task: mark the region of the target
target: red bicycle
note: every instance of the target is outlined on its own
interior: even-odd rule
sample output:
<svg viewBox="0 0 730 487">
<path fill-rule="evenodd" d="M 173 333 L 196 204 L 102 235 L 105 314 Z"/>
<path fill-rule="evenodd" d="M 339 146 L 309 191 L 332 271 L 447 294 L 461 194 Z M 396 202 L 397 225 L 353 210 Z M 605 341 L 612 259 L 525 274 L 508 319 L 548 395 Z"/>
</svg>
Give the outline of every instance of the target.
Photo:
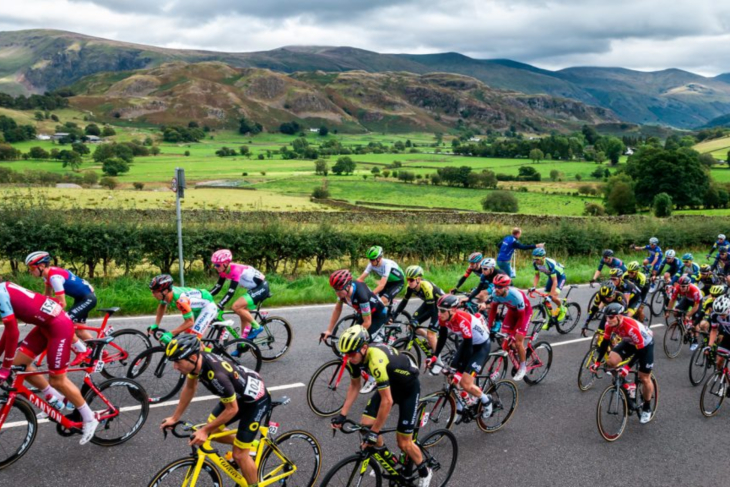
<svg viewBox="0 0 730 487">
<path fill-rule="evenodd" d="M 91 373 L 101 371 L 106 364 L 100 360 L 103 348 L 112 341 L 113 337 L 86 341 L 92 348 L 92 364 L 85 367 L 70 368 L 68 372 L 85 371 L 85 375 L 81 391 L 86 402 L 93 411 L 99 424 L 91 442 L 101 446 L 115 446 L 127 441 L 140 431 L 149 414 L 149 400 L 147 394 L 139 384 L 132 380 L 124 378 L 114 378 L 97 385 L 92 379 Z M 82 433 L 83 423 L 80 413 L 75 409 L 69 414 L 64 415 L 23 383 L 26 377 L 48 374 L 48 371 L 38 371 L 26 372 L 24 366 L 13 366 L 11 375 L 5 384 L 0 384 L 0 471 L 19 460 L 30 448 L 36 438 L 38 430 L 38 420 L 32 406 L 37 407 L 48 416 L 49 420 L 55 422 L 57 433 L 62 436 L 70 436 Z"/>
<path fill-rule="evenodd" d="M 147 349 L 151 347 L 151 343 L 147 335 L 141 331 L 129 328 L 114 330 L 112 326 L 107 326 L 110 317 L 121 309 L 117 307 L 98 309 L 106 314 L 98 327 L 75 323 L 75 329 L 89 331 L 96 334 L 96 339 L 103 339 L 107 337 L 113 337 L 113 341 L 109 342 L 102 351 L 101 359 L 104 364 L 101 374 L 108 379 L 119 377 L 125 377 L 131 360 Z M 45 351 L 35 359 L 34 365 L 39 368 L 43 365 L 46 355 Z"/>
<path fill-rule="evenodd" d="M 539 384 L 547 375 L 552 364 L 553 353 L 551 345 L 545 341 L 536 342 L 539 331 L 544 323 L 544 321 L 534 321 L 532 333 L 526 337 L 524 343 L 526 354 L 526 368 L 527 372 L 524 379 L 529 385 Z M 498 331 L 494 335 L 502 350 L 490 354 L 482 374 L 487 375 L 495 381 L 506 376 L 508 358 L 512 363 L 511 376 L 515 375 L 520 364 L 514 337 Z"/>
</svg>

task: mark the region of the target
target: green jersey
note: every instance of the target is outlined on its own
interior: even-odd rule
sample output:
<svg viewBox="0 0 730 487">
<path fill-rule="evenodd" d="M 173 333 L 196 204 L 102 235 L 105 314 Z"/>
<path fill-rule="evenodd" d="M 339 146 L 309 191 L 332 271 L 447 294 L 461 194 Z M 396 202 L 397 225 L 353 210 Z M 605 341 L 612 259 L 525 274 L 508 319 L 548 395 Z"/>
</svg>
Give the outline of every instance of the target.
<svg viewBox="0 0 730 487">
<path fill-rule="evenodd" d="M 172 302 L 182 313 L 184 319 L 198 316 L 202 309 L 209 303 L 214 303 L 213 297 L 209 291 L 192 288 L 172 286 L 172 291 L 173 295 Z M 161 304 L 169 304 L 164 301 L 161 301 Z"/>
</svg>

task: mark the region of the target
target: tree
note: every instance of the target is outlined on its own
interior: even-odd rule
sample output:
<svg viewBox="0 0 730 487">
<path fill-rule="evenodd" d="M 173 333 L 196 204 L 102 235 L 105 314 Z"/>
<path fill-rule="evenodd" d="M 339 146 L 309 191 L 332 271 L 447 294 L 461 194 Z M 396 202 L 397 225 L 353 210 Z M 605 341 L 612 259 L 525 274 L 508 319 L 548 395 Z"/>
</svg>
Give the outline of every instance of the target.
<svg viewBox="0 0 730 487">
<path fill-rule="evenodd" d="M 39 111 L 37 111 L 34 113 L 34 117 L 36 121 L 43 121 L 45 118 L 43 112 Z"/>
<path fill-rule="evenodd" d="M 607 182 L 605 190 L 605 201 L 607 211 L 611 214 L 618 215 L 631 214 L 636 213 L 636 200 L 632 184 L 631 178 L 624 174 L 620 174 L 612 177 Z"/>
<path fill-rule="evenodd" d="M 600 164 L 604 162 L 606 160 L 606 156 L 605 152 L 601 151 L 596 151 L 595 154 L 594 158 L 595 162 Z"/>
<path fill-rule="evenodd" d="M 704 153 L 699 156 L 699 160 L 704 166 L 708 168 L 712 168 L 717 162 L 713 156 L 709 153 Z"/>
<path fill-rule="evenodd" d="M 325 126 L 324 125 L 319 128 L 318 136 L 323 136 L 323 137 L 328 135 L 329 131 L 329 129 Z"/>
<path fill-rule="evenodd" d="M 380 168 L 378 166 L 374 166 L 371 170 L 371 173 L 374 175 L 379 175 L 380 173 Z"/>
<path fill-rule="evenodd" d="M 431 176 L 431 184 L 435 186 L 437 186 L 441 184 L 442 183 L 442 179 L 440 175 L 437 173 L 436 173 Z"/>
<path fill-rule="evenodd" d="M 382 171 L 382 176 L 386 178 L 390 176 L 391 173 L 389 169 L 385 169 L 383 170 Z"/>
<path fill-rule="evenodd" d="M 579 181 L 579 183 L 582 179 L 582 175 L 580 174 L 576 174 L 575 177 L 576 181 Z"/>
<path fill-rule="evenodd" d="M 125 173 L 129 171 L 129 166 L 126 161 L 120 158 L 112 158 L 104 161 L 102 165 L 102 172 L 109 176 L 117 176 L 118 174 Z"/>
<path fill-rule="evenodd" d="M 338 175 L 345 174 L 353 174 L 356 168 L 356 163 L 348 156 L 343 156 L 338 158 L 336 163 L 334 167 L 332 168 L 332 172 Z"/>
<path fill-rule="evenodd" d="M 521 166 L 518 170 L 519 175 L 518 176 L 518 180 L 529 181 L 541 181 L 541 175 L 534 167 L 528 166 Z"/>
<path fill-rule="evenodd" d="M 328 189 L 328 181 L 325 179 L 323 179 L 321 186 L 314 188 L 312 193 L 312 197 L 318 199 L 326 199 L 330 197 L 330 193 Z"/>
<path fill-rule="evenodd" d="M 153 145 L 149 150 L 152 155 L 159 155 L 161 151 L 160 147 L 156 145 Z M 190 154 L 190 152 L 189 151 L 185 151 L 185 156 L 189 156 Z"/>
<path fill-rule="evenodd" d="M 263 131 L 263 127 L 260 123 L 248 120 L 246 117 L 242 117 L 239 122 L 239 133 L 244 135 L 248 134 L 255 135 Z"/>
<path fill-rule="evenodd" d="M 404 171 L 399 171 L 397 178 L 402 181 L 407 182 L 405 183 L 413 182 L 416 178 L 415 174 L 413 172 L 402 170 Z"/>
<path fill-rule="evenodd" d="M 581 131 L 588 145 L 594 145 L 600 136 L 594 127 L 586 125 L 584 125 Z"/>
<path fill-rule="evenodd" d="M 107 137 L 116 135 L 116 133 L 114 129 L 110 126 L 107 125 L 103 127 L 101 135 L 104 137 Z"/>
<path fill-rule="evenodd" d="M 329 167 L 327 161 L 323 159 L 319 159 L 315 161 L 315 173 L 316 175 L 320 175 L 327 176 L 327 175 L 329 171 Z"/>
<path fill-rule="evenodd" d="M 287 122 L 280 124 L 279 131 L 284 134 L 294 135 L 300 132 L 301 128 L 298 122 L 294 121 Z"/>
<path fill-rule="evenodd" d="M 91 123 L 86 126 L 84 130 L 85 135 L 98 136 L 100 136 L 102 132 L 100 128 L 95 124 Z"/>
<path fill-rule="evenodd" d="M 111 190 L 115 189 L 118 185 L 118 181 L 113 177 L 102 177 L 100 181 L 100 185 L 107 188 Z"/>
<path fill-rule="evenodd" d="M 139 191 L 143 190 L 145 184 L 141 182 L 134 182 L 133 185 L 134 188 Z"/>
<path fill-rule="evenodd" d="M 72 150 L 82 156 L 88 154 L 90 154 L 90 149 L 84 144 L 80 142 L 76 142 L 72 144 Z"/>
<path fill-rule="evenodd" d="M 62 165 L 64 168 L 69 167 L 74 171 L 77 171 L 80 166 L 82 162 L 82 158 L 80 154 L 74 151 L 63 150 L 59 152 L 59 156 L 62 161 Z"/>
<path fill-rule="evenodd" d="M 544 159 L 544 154 L 542 150 L 535 148 L 537 149 L 532 149 L 529 154 L 529 157 L 533 162 L 538 163 L 543 159 Z"/>
<path fill-rule="evenodd" d="M 48 159 L 50 156 L 49 152 L 44 149 L 41 147 L 35 146 L 37 147 L 32 147 L 29 151 L 29 155 L 31 159 Z"/>
<path fill-rule="evenodd" d="M 245 157 L 250 158 L 251 156 L 251 152 L 249 147 L 245 145 L 242 145 L 239 150 L 241 155 Z"/>
<path fill-rule="evenodd" d="M 586 203 L 583 213 L 584 216 L 602 216 L 606 214 L 605 208 L 601 205 L 597 203 Z"/>
<path fill-rule="evenodd" d="M 551 170 L 550 173 L 550 177 L 551 181 L 556 181 L 560 178 L 561 174 L 559 171 L 555 170 Z"/>
<path fill-rule="evenodd" d="M 654 196 L 652 207 L 654 215 L 659 218 L 662 218 L 671 216 L 673 203 L 670 195 L 666 193 L 659 193 Z"/>
<path fill-rule="evenodd" d="M 519 210 L 518 199 L 509 191 L 499 190 L 490 192 L 481 202 L 482 206 L 485 211 L 515 213 Z"/>
<path fill-rule="evenodd" d="M 620 158 L 626 150 L 625 146 L 621 140 L 616 137 L 607 137 L 603 146 L 603 150 L 610 161 L 611 164 L 614 165 L 618 164 Z"/>
</svg>

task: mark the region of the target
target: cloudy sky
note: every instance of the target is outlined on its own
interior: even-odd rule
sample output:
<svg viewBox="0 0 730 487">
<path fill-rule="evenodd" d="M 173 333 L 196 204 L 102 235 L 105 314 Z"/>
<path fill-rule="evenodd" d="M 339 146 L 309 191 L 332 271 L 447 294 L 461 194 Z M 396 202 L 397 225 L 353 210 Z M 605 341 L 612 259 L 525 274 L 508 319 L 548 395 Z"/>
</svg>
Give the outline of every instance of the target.
<svg viewBox="0 0 730 487">
<path fill-rule="evenodd" d="M 551 69 L 582 65 L 624 67 L 642 70 L 652 70 L 676 67 L 706 75 L 730 72 L 730 3 L 726 0 L 258 0 L 27 0 L 22 1 L 3 1 L 0 30 L 16 30 L 34 28 L 54 28 L 117 40 L 177 48 L 193 48 L 234 52 L 266 50 L 287 45 L 325 45 L 352 46 L 379 52 L 400 53 L 428 53 L 454 51 L 478 58 L 508 58 Z"/>
</svg>

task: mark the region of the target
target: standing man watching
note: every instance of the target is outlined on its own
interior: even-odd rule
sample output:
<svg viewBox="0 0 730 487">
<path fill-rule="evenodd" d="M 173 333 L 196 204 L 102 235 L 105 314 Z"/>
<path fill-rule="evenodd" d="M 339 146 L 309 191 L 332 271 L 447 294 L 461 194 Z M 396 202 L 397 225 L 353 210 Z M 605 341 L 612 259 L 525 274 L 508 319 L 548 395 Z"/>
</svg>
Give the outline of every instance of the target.
<svg viewBox="0 0 730 487">
<path fill-rule="evenodd" d="M 497 259 L 497 267 L 511 277 L 515 277 L 515 273 L 511 266 L 511 262 L 515 249 L 526 250 L 530 250 L 544 247 L 544 243 L 526 245 L 519 242 L 519 238 L 521 237 L 521 230 L 518 226 L 512 229 L 511 235 L 505 236 L 499 247 L 499 253 Z"/>
</svg>

